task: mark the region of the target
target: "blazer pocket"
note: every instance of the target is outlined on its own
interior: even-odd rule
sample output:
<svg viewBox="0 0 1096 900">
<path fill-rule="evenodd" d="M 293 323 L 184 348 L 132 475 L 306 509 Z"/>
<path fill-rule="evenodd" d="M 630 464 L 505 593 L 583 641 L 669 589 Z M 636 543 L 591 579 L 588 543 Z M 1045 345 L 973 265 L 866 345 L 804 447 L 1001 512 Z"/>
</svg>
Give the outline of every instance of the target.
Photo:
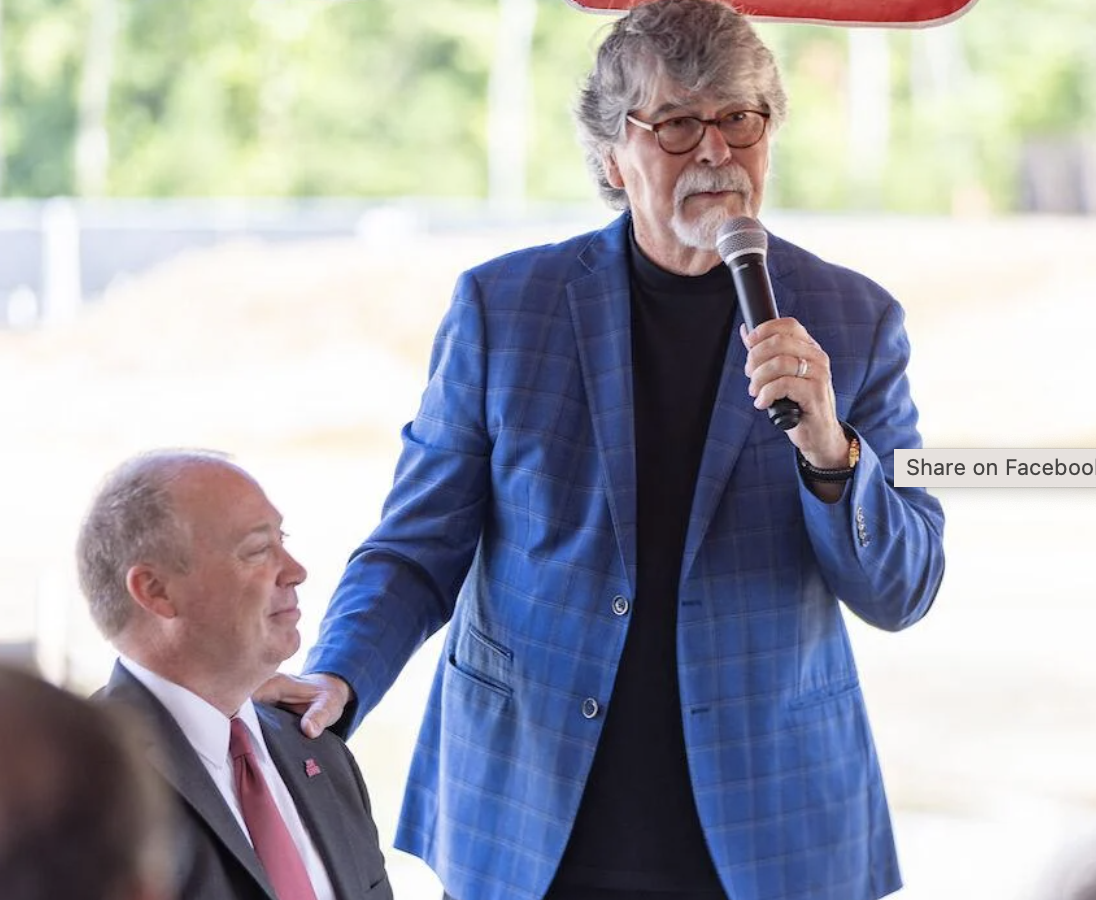
<svg viewBox="0 0 1096 900">
<path fill-rule="evenodd" d="M 362 899 L 367 898 L 371 900 L 391 900 L 393 897 L 393 891 L 387 874 L 383 873 L 381 879 L 371 885 L 365 894 L 361 895 Z"/>
<path fill-rule="evenodd" d="M 452 669 L 461 676 L 494 692 L 508 698 L 512 695 L 511 679 L 513 655 L 512 651 L 474 626 L 470 625 L 459 632 L 448 659 Z"/>
<path fill-rule="evenodd" d="M 789 708 L 796 710 L 807 710 L 841 700 L 851 695 L 858 694 L 860 690 L 859 680 L 854 675 L 796 695 L 789 702 Z"/>
</svg>

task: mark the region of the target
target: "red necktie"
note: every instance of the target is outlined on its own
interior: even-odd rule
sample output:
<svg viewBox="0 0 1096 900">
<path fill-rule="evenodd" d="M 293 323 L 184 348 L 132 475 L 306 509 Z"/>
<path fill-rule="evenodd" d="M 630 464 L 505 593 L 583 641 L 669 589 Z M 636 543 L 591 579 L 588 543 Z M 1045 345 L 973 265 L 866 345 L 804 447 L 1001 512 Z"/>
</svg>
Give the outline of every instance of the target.
<svg viewBox="0 0 1096 900">
<path fill-rule="evenodd" d="M 244 820 L 257 855 L 279 900 L 317 900 L 299 852 L 291 837 L 255 758 L 247 728 L 240 718 L 233 717 L 231 721 L 229 751 L 233 759 L 234 781 Z"/>
</svg>

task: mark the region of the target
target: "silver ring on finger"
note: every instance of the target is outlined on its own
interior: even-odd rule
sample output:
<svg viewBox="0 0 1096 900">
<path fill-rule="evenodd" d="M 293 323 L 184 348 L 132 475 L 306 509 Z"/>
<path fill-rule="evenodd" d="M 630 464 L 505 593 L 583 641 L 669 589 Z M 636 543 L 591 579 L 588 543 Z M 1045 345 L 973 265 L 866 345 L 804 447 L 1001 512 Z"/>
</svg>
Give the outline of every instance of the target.
<svg viewBox="0 0 1096 900">
<path fill-rule="evenodd" d="M 805 378 L 809 371 L 809 364 L 807 360 L 803 358 L 798 358 L 798 366 L 794 376 L 800 378 Z"/>
</svg>

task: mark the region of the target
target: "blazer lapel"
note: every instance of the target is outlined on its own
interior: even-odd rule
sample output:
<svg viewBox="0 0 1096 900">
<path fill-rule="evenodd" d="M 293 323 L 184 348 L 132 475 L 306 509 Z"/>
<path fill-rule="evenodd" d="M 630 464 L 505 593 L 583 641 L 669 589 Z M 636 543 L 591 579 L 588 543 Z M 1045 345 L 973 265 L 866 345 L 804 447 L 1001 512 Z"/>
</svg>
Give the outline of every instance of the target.
<svg viewBox="0 0 1096 900">
<path fill-rule="evenodd" d="M 323 861 L 337 897 L 352 898 L 364 880 L 347 868 L 357 865 L 357 858 L 348 833 L 338 814 L 341 804 L 328 777 L 315 762 L 316 744 L 295 730 L 291 731 L 261 704 L 255 704 L 269 752 Z"/>
<path fill-rule="evenodd" d="M 636 580 L 636 488 L 632 366 L 630 289 L 626 248 L 628 217 L 623 216 L 595 236 L 578 258 L 588 272 L 569 282 L 567 288 L 583 380 L 589 406 L 595 440 L 605 476 L 610 511 L 622 560 L 633 594 Z"/>
<path fill-rule="evenodd" d="M 721 379 L 714 406 L 699 471 L 686 539 L 680 578 L 683 582 L 690 571 L 717 508 L 725 493 L 732 471 L 753 428 L 771 428 L 766 412 L 755 409 L 748 393 L 748 380 L 744 372 L 746 349 L 739 336 L 740 327 L 744 320 L 740 304 L 736 312 Z M 796 293 L 787 287 L 785 280 L 790 271 L 788 257 L 780 240 L 771 241 L 767 262 L 778 311 L 782 317 L 794 315 L 797 305 Z"/>
<path fill-rule="evenodd" d="M 153 729 L 142 736 L 147 756 L 153 766 L 179 795 L 210 828 L 216 836 L 273 900 L 276 896 L 253 849 L 211 777 L 175 720 L 152 694 L 120 664 L 116 663 L 109 683 L 102 693 L 108 699 L 121 701 L 139 711 Z"/>
<path fill-rule="evenodd" d="M 725 358 L 723 373 L 712 412 L 696 484 L 687 532 L 680 577 L 683 582 L 690 570 L 708 529 L 715 511 L 725 492 L 732 472 L 750 431 L 766 414 L 755 409 L 748 393 L 748 380 L 744 373 L 746 351 L 739 336 L 739 326 L 742 320 L 741 312 L 737 311 Z"/>
<path fill-rule="evenodd" d="M 798 316 L 799 296 L 793 284 L 795 273 L 795 269 L 790 246 L 786 241 L 769 233 L 769 247 L 766 261 L 773 287 L 777 309 L 781 317 Z"/>
</svg>

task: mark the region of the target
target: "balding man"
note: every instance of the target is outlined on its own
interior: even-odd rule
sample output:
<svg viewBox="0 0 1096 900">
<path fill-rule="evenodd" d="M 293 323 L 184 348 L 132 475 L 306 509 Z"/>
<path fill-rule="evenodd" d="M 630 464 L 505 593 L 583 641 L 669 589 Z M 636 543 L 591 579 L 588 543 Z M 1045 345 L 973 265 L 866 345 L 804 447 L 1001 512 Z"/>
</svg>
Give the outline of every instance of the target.
<svg viewBox="0 0 1096 900">
<path fill-rule="evenodd" d="M 131 458 L 109 477 L 89 508 L 78 542 L 80 580 L 96 623 L 121 655 L 108 685 L 98 696 L 137 708 L 153 726 L 149 757 L 177 794 L 192 856 L 182 877 L 181 897 L 259 900 L 383 900 L 392 894 L 364 781 L 345 743 L 331 735 L 314 742 L 304 737 L 293 714 L 252 703 L 249 695 L 299 647 L 297 588 L 307 573 L 284 545 L 281 516 L 252 477 L 222 456 L 204 452 L 162 451 Z"/>
</svg>

